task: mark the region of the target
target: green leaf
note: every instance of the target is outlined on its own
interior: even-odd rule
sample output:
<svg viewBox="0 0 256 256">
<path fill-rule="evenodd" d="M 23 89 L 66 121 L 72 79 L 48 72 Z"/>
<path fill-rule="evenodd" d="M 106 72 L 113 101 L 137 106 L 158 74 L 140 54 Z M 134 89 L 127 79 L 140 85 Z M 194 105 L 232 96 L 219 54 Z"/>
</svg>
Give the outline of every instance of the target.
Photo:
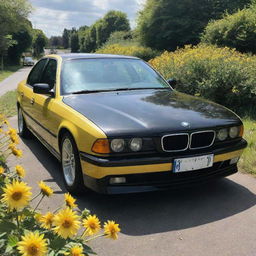
<svg viewBox="0 0 256 256">
<path fill-rule="evenodd" d="M 51 241 L 50 246 L 52 249 L 57 250 L 58 250 L 64 247 L 66 243 L 66 240 L 58 236 L 58 237 L 55 238 Z"/>
<path fill-rule="evenodd" d="M 5 232 L 10 233 L 11 231 L 16 229 L 17 227 L 14 223 L 5 221 L 6 222 L 0 222 L 0 228 L 1 232 Z"/>
<path fill-rule="evenodd" d="M 93 254 L 96 255 L 98 254 L 94 252 L 90 247 L 85 244 L 83 244 L 83 248 L 85 253 L 89 254 Z"/>
<path fill-rule="evenodd" d="M 9 235 L 8 237 L 8 241 L 7 245 L 13 247 L 15 247 L 19 241 L 18 237 L 14 235 Z"/>
</svg>

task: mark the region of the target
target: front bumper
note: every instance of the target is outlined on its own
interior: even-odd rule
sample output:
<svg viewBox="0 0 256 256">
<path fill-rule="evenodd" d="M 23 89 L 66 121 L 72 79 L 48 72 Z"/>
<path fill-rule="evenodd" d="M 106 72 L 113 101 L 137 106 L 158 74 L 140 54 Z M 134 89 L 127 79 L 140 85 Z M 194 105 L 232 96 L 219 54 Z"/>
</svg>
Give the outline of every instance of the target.
<svg viewBox="0 0 256 256">
<path fill-rule="evenodd" d="M 244 149 L 247 145 L 246 140 L 242 140 L 238 143 L 228 148 L 210 151 L 200 154 L 175 156 L 161 157 L 133 158 L 112 159 L 99 157 L 90 155 L 80 152 L 80 156 L 84 175 L 84 182 L 87 187 L 99 193 L 112 194 L 142 192 L 176 188 L 192 185 L 192 184 L 206 182 L 218 178 L 227 176 L 237 172 L 237 165 L 235 164 L 230 165 L 230 159 L 236 158 L 241 156 Z M 206 155 L 208 154 L 214 154 L 214 163 L 213 167 L 199 170 L 182 173 L 172 173 L 172 164 L 175 158 L 190 157 L 202 155 Z M 123 184 L 113 185 L 109 182 L 111 177 L 121 177 L 126 177 L 126 183 Z"/>
</svg>

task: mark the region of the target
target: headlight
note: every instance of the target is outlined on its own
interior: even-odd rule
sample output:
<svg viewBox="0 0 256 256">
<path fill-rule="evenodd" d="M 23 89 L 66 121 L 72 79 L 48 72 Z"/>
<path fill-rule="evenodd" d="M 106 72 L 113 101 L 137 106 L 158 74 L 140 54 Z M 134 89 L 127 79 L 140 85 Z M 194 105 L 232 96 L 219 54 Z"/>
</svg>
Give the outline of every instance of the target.
<svg viewBox="0 0 256 256">
<path fill-rule="evenodd" d="M 111 142 L 111 149 L 115 152 L 122 152 L 124 149 L 125 145 L 125 141 L 122 139 L 113 139 Z"/>
<path fill-rule="evenodd" d="M 234 138 L 238 137 L 239 133 L 239 127 L 231 127 L 229 131 L 229 134 L 230 138 L 234 139 Z"/>
<path fill-rule="evenodd" d="M 218 140 L 223 141 L 227 139 L 228 135 L 228 130 L 226 129 L 222 129 L 218 131 L 217 136 Z"/>
<path fill-rule="evenodd" d="M 137 152 L 141 150 L 142 146 L 142 139 L 140 138 L 133 138 L 130 142 L 130 149 L 135 152 Z"/>
</svg>

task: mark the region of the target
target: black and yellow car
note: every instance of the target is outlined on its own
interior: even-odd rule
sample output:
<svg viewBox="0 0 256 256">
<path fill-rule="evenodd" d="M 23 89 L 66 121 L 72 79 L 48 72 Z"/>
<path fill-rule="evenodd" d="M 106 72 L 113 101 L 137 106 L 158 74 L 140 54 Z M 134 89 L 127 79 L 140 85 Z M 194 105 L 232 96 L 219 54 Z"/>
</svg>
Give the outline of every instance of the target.
<svg viewBox="0 0 256 256">
<path fill-rule="evenodd" d="M 18 114 L 18 125 L 20 136 L 27 137 L 33 133 L 51 153 L 61 161 L 65 185 L 70 192 L 78 192 L 85 187 L 101 193 L 120 193 L 139 192 L 173 188 L 177 188 L 226 176 L 237 172 L 237 163 L 247 143 L 243 138 L 243 124 L 237 115 L 224 107 L 206 100 L 180 93 L 170 87 L 174 80 L 166 81 L 146 63 L 138 58 L 125 56 L 88 54 L 67 54 L 65 55 L 50 55 L 43 58 L 34 66 L 27 79 L 18 85 L 18 96 L 17 100 Z"/>
</svg>

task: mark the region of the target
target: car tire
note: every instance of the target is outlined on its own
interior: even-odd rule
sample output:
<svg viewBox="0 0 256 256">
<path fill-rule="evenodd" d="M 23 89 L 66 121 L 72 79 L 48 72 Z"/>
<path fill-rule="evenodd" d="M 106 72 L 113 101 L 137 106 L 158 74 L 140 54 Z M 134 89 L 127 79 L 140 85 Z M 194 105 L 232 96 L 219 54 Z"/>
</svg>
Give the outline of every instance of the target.
<svg viewBox="0 0 256 256">
<path fill-rule="evenodd" d="M 22 110 L 19 106 L 18 109 L 18 130 L 20 137 L 27 139 L 32 138 L 32 134 L 29 129 L 28 129 L 23 115 Z"/>
<path fill-rule="evenodd" d="M 82 170 L 81 165 L 79 154 L 76 144 L 71 134 L 67 132 L 62 136 L 61 141 L 61 163 L 64 182 L 65 186 L 68 191 L 69 192 L 73 194 L 80 194 L 86 190 L 83 180 Z"/>
</svg>

